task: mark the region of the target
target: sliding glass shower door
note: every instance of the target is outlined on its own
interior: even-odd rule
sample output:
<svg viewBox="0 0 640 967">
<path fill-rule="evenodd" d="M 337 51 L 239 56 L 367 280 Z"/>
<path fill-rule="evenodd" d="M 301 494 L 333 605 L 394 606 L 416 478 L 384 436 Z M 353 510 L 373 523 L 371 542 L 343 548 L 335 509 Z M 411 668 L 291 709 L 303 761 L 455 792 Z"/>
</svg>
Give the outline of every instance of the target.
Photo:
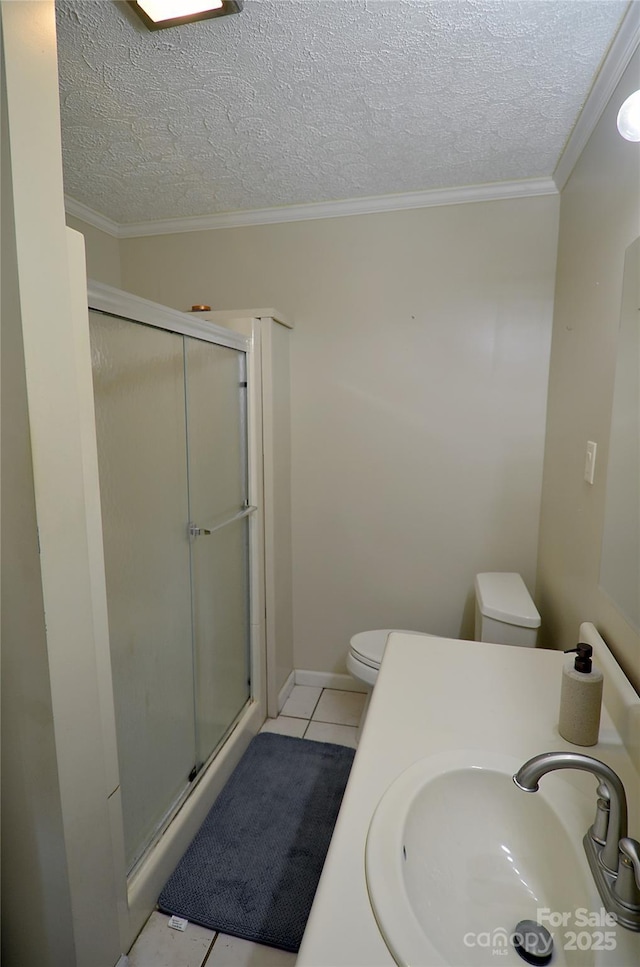
<svg viewBox="0 0 640 967">
<path fill-rule="evenodd" d="M 245 354 L 241 351 L 91 310 L 90 324 L 112 667 L 126 854 L 129 867 L 135 864 L 227 732 L 250 696 L 248 499 Z"/>
<path fill-rule="evenodd" d="M 244 354 L 231 349 L 187 338 L 185 345 L 186 399 L 188 434 L 188 467 L 190 507 L 196 726 L 196 761 L 198 769 L 205 762 L 249 697 L 249 570 L 248 519 L 251 509 L 248 498 L 246 419 L 246 367 Z"/>
</svg>

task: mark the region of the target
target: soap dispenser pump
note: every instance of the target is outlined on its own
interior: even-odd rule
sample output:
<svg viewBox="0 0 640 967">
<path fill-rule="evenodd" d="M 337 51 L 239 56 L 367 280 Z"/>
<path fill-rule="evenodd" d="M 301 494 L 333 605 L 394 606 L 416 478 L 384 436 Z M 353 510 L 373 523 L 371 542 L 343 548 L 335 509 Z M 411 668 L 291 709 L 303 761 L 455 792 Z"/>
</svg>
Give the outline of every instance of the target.
<svg viewBox="0 0 640 967">
<path fill-rule="evenodd" d="M 603 674 L 592 665 L 592 646 L 580 642 L 576 648 L 570 649 L 564 654 L 577 653 L 576 661 L 565 664 L 563 671 L 558 729 L 561 736 L 571 743 L 582 746 L 593 746 L 598 742 L 603 684 Z"/>
</svg>

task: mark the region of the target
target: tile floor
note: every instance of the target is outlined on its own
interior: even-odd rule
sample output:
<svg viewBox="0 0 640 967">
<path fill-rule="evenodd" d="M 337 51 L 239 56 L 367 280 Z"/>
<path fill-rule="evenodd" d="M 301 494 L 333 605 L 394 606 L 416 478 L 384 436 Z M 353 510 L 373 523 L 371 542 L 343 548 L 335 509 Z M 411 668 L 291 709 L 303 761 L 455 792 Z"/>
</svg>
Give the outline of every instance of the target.
<svg viewBox="0 0 640 967">
<path fill-rule="evenodd" d="M 140 934 L 128 957 L 129 967 L 225 967 L 294 967 L 297 958 L 294 954 L 235 938 L 189 923 L 184 933 L 167 927 L 169 917 L 155 910 Z M 320 741 L 325 741 L 356 748 L 356 729 L 367 696 L 360 693 L 295 685 L 278 718 L 266 721 L 261 731 L 267 731 Z"/>
</svg>

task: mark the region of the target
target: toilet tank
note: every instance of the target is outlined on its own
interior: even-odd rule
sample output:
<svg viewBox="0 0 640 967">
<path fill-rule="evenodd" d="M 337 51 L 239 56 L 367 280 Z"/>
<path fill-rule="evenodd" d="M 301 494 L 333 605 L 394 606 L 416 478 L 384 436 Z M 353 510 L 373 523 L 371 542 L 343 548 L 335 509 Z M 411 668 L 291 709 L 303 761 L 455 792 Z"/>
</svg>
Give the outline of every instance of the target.
<svg viewBox="0 0 640 967">
<path fill-rule="evenodd" d="M 475 640 L 535 648 L 540 620 L 540 616 L 520 574 L 512 572 L 487 572 L 476 575 L 475 581 Z"/>
</svg>

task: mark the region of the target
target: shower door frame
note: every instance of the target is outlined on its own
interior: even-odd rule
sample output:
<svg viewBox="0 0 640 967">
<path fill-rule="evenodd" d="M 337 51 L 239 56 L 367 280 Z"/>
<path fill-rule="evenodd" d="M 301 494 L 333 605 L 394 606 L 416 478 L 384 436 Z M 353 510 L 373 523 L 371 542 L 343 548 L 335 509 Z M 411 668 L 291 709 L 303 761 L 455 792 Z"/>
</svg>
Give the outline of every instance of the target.
<svg viewBox="0 0 640 967">
<path fill-rule="evenodd" d="M 123 949 L 127 950 L 153 909 L 162 886 L 183 854 L 251 739 L 257 733 L 266 715 L 266 678 L 263 489 L 260 370 L 256 363 L 253 339 L 213 323 L 146 300 L 101 283 L 88 280 L 87 287 L 89 309 L 242 352 L 246 358 L 247 409 L 248 500 L 258 510 L 248 517 L 249 555 L 250 692 L 248 701 L 226 736 L 194 780 L 168 825 L 160 831 L 132 872 L 128 876 L 124 847 L 122 806 L 118 773 L 108 799 L 118 894 L 119 924 Z M 104 739 L 112 761 L 117 761 L 114 699 L 108 636 L 97 643 Z"/>
</svg>

